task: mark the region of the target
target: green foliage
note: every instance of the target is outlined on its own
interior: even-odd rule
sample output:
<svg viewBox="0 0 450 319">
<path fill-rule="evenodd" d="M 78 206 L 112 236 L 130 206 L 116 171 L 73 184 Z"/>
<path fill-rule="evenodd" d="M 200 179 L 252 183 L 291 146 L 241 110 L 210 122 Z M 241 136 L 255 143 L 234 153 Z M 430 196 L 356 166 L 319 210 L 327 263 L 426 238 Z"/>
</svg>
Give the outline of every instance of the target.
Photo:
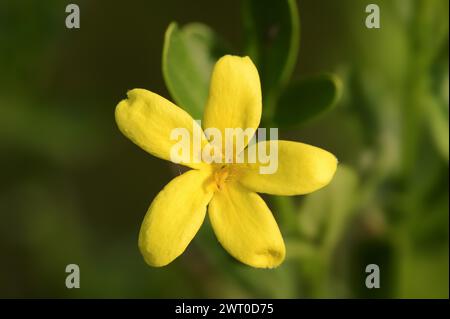
<svg viewBox="0 0 450 319">
<path fill-rule="evenodd" d="M 448 162 L 449 160 L 449 115 L 448 108 L 444 103 L 435 97 L 431 96 L 426 96 L 428 97 L 424 97 L 424 103 L 427 107 L 426 113 L 428 125 L 435 144 L 442 157 Z"/>
<path fill-rule="evenodd" d="M 298 225 L 301 236 L 309 241 L 318 243 L 322 249 L 332 251 L 332 248 L 338 243 L 347 224 L 348 219 L 354 211 L 358 197 L 358 175 L 351 167 L 341 164 L 339 166 L 335 176 L 330 184 L 325 188 L 307 196 L 300 208 L 298 214 Z"/>
<path fill-rule="evenodd" d="M 162 64 L 163 73 L 166 84 L 170 92 L 176 103 L 190 113 L 194 118 L 198 119 L 202 117 L 204 105 L 206 104 L 209 88 L 209 82 L 212 69 L 217 59 L 226 54 L 226 46 L 218 37 L 211 28 L 203 24 L 197 23 L 188 24 L 181 28 L 175 23 L 171 23 L 167 30 L 165 36 Z"/>
<path fill-rule="evenodd" d="M 295 0 L 272 1 L 268 0 L 248 0 L 244 2 L 244 25 L 246 32 L 246 52 L 252 59 L 257 66 L 260 73 L 263 91 L 266 95 L 265 102 L 288 82 L 293 71 L 296 63 L 300 39 L 300 27 L 298 9 Z"/>
<path fill-rule="evenodd" d="M 360 198 L 358 190 L 360 183 L 357 173 L 349 166 L 341 164 L 338 169 L 330 185 L 306 197 L 296 212 L 296 220 L 297 236 L 290 236 L 287 242 L 287 248 L 290 254 L 290 259 L 297 261 L 301 270 L 302 280 L 310 296 L 322 298 L 330 297 L 330 293 L 337 284 L 331 276 L 334 254 L 345 237 L 349 223 L 357 211 Z"/>
<path fill-rule="evenodd" d="M 264 111 L 264 123 L 268 124 L 273 123 L 281 127 L 298 125 L 332 108 L 338 100 L 340 87 L 340 82 L 336 75 L 329 74 L 310 77 L 289 84 L 289 80 L 294 70 L 297 58 L 300 40 L 300 25 L 297 5 L 294 0 L 273 1 L 267 0 L 262 1 L 246 0 L 243 6 L 243 15 L 246 34 L 246 42 L 245 51 L 252 59 L 258 68 L 262 84 Z M 196 118 L 201 118 L 208 94 L 210 77 L 213 65 L 219 57 L 227 53 L 227 47 L 217 34 L 207 26 L 199 23 L 190 23 L 181 28 L 175 23 L 171 23 L 166 32 L 163 53 L 163 73 L 166 84 L 175 102 L 192 114 Z"/>
<path fill-rule="evenodd" d="M 340 95 L 341 87 L 341 83 L 337 76 L 325 74 L 320 76 L 308 77 L 302 80 L 296 81 L 289 85 L 282 94 L 278 102 L 274 116 L 274 123 L 280 127 L 286 127 L 297 126 L 321 114 L 330 110 L 336 103 Z"/>
</svg>

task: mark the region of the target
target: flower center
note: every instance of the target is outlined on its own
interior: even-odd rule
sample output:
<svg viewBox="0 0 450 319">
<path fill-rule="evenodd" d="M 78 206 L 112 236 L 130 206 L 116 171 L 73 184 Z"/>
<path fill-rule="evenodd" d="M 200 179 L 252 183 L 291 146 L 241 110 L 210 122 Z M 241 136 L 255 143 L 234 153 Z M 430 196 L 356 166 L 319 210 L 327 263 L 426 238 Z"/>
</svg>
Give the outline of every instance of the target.
<svg viewBox="0 0 450 319">
<path fill-rule="evenodd" d="M 235 176 L 235 169 L 230 165 L 219 165 L 215 170 L 213 175 L 215 184 L 218 190 L 222 190 L 226 183 L 231 181 Z"/>
</svg>

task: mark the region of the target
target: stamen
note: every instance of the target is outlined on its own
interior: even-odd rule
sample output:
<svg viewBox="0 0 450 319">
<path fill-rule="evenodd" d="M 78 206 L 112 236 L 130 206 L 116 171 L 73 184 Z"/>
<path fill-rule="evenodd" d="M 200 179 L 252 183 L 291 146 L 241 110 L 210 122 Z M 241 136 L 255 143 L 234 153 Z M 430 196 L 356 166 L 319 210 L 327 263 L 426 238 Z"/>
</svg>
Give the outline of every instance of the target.
<svg viewBox="0 0 450 319">
<path fill-rule="evenodd" d="M 218 190 L 221 190 L 223 187 L 225 183 L 230 181 L 232 176 L 230 169 L 230 167 L 226 165 L 222 165 L 214 174 L 214 180 L 216 184 Z"/>
</svg>

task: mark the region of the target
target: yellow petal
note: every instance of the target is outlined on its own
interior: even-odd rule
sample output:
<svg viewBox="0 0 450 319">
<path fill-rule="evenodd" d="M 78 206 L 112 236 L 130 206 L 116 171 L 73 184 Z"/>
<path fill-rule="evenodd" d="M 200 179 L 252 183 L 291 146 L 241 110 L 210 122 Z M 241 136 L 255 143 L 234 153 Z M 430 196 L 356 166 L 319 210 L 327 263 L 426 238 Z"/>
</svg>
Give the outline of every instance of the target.
<svg viewBox="0 0 450 319">
<path fill-rule="evenodd" d="M 186 154 L 190 152 L 187 161 L 180 160 L 176 161 L 182 164 L 194 168 L 199 168 L 203 166 L 200 160 L 200 155 L 201 149 L 207 142 L 202 130 L 189 114 L 169 101 L 154 93 L 143 89 L 133 89 L 127 93 L 128 99 L 123 100 L 117 105 L 115 113 L 116 121 L 122 133 L 136 144 L 149 153 L 162 159 L 171 160 L 171 149 L 181 138 L 171 137 L 174 128 L 186 129 L 190 140 Z M 200 137 L 200 146 L 196 154 L 193 153 L 194 143 L 194 130 Z"/>
<path fill-rule="evenodd" d="M 208 211 L 212 226 L 217 237 L 222 246 L 234 257 L 240 261 L 251 266 L 261 268 L 272 268 L 277 266 L 284 260 L 285 254 L 285 246 L 280 232 L 276 222 L 271 212 L 265 203 L 259 195 L 246 189 L 237 183 L 227 183 L 220 191 L 216 192 L 209 205 Z"/>
<path fill-rule="evenodd" d="M 278 195 L 297 195 L 309 193 L 319 189 L 325 186 L 330 182 L 334 175 L 337 167 L 337 160 L 335 156 L 329 152 L 314 146 L 296 142 L 286 141 L 278 141 L 278 169 L 272 174 L 260 174 L 260 167 L 269 165 L 258 162 L 245 164 L 240 170 L 240 181 L 243 185 L 256 192 Z M 250 146 L 249 149 L 253 147 L 266 147 L 269 141 L 265 141 Z"/>
<path fill-rule="evenodd" d="M 157 267 L 167 265 L 180 255 L 184 251 L 199 229 L 204 219 L 206 212 L 206 207 L 211 198 L 213 193 L 207 186 L 207 181 L 210 175 L 206 170 L 191 170 L 175 178 L 156 196 L 147 212 L 142 224 L 139 236 L 139 248 L 145 260 L 149 265 Z"/>
<path fill-rule="evenodd" d="M 217 61 L 212 72 L 209 95 L 205 109 L 203 123 L 203 128 L 216 128 L 220 130 L 224 139 L 225 137 L 225 128 L 236 128 L 256 130 L 259 125 L 261 117 L 262 105 L 261 90 L 260 81 L 257 69 L 249 57 L 242 57 L 227 55 Z"/>
</svg>

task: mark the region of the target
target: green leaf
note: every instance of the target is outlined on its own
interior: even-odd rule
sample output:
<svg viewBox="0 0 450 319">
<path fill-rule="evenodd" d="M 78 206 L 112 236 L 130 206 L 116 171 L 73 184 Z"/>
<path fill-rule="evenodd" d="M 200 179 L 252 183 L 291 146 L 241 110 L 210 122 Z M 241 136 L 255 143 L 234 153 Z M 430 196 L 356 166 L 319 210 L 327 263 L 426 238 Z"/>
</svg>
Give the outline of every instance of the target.
<svg viewBox="0 0 450 319">
<path fill-rule="evenodd" d="M 430 95 L 427 99 L 425 98 L 427 109 L 425 114 L 428 121 L 429 128 L 431 132 L 433 140 L 437 149 L 443 158 L 448 162 L 449 160 L 449 130 L 448 107 L 447 110 L 445 105 L 435 98 Z"/>
<path fill-rule="evenodd" d="M 445 49 L 441 57 L 442 61 L 437 61 L 431 70 L 430 84 L 427 91 L 422 98 L 423 99 L 422 103 L 430 131 L 434 142 L 437 149 L 443 158 L 448 162 L 449 158 L 449 85 L 448 58 L 448 49 Z"/>
<path fill-rule="evenodd" d="M 336 292 L 344 285 L 339 275 L 335 276 L 336 270 L 333 259 L 338 245 L 342 240 L 357 209 L 361 196 L 359 192 L 360 186 L 358 174 L 349 166 L 339 164 L 336 174 L 330 184 L 322 189 L 306 196 L 299 209 L 298 222 L 298 229 L 301 235 L 299 239 L 287 241 L 289 254 L 299 262 L 299 268 L 306 286 L 311 288 L 309 295 L 313 297 L 322 298 L 341 293 Z"/>
<path fill-rule="evenodd" d="M 445 43 L 448 42 L 449 20 L 448 12 L 449 8 L 449 1 L 433 0 L 421 0 L 416 2 L 416 16 L 414 21 L 416 34 L 416 50 L 421 52 L 420 60 L 426 64 L 431 63 L 436 56 L 443 47 L 449 45 Z"/>
<path fill-rule="evenodd" d="M 295 0 L 279 0 L 275 1 L 267 0 L 247 0 L 244 4 L 244 26 L 246 30 L 247 43 L 246 52 L 252 59 L 257 66 L 259 71 L 262 83 L 263 95 L 267 98 L 287 83 L 294 69 L 297 58 L 300 38 L 300 27 L 298 9 Z"/>
<path fill-rule="evenodd" d="M 283 127 L 296 126 L 303 123 L 332 108 L 336 103 L 340 95 L 342 85 L 340 80 L 334 75 L 325 74 L 311 77 L 292 83 L 283 93 L 279 99 L 274 117 L 274 121 L 278 126 Z"/>
<path fill-rule="evenodd" d="M 171 23 L 166 31 L 163 51 L 162 66 L 163 74 L 166 85 L 172 97 L 177 104 L 188 112 L 196 119 L 200 119 L 208 96 L 210 78 L 213 66 L 218 59 L 226 53 L 226 47 L 213 30 L 204 24 L 196 23 L 190 23 L 181 28 L 175 23 Z"/>
<path fill-rule="evenodd" d="M 320 242 L 323 249 L 331 250 L 340 238 L 355 207 L 358 196 L 358 187 L 359 181 L 357 173 L 350 167 L 340 163 L 335 176 L 330 184 L 324 188 L 306 197 L 299 211 L 299 230 L 303 237 L 313 242 Z"/>
</svg>

